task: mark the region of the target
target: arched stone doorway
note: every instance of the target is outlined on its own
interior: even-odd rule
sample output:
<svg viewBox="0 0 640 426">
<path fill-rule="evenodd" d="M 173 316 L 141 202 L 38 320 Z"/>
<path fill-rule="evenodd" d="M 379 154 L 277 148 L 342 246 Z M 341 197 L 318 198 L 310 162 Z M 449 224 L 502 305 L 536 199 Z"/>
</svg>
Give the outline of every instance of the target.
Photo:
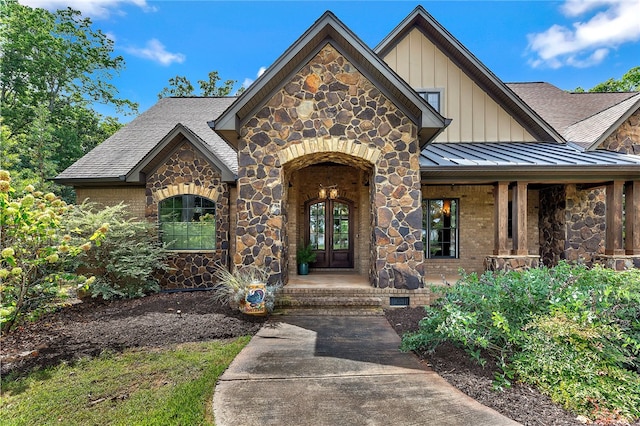
<svg viewBox="0 0 640 426">
<path fill-rule="evenodd" d="M 371 165 L 367 166 L 363 161 L 344 155 L 329 154 L 304 156 L 287 165 L 288 195 L 287 206 L 289 247 L 288 273 L 296 275 L 296 251 L 300 244 L 311 244 L 318 255 L 317 260 L 311 267 L 318 270 L 340 270 L 351 271 L 363 275 L 368 275 L 371 258 L 371 223 L 370 194 Z M 320 199 L 319 192 L 321 185 L 325 187 L 334 186 L 338 189 L 337 197 L 333 199 L 328 196 Z"/>
</svg>

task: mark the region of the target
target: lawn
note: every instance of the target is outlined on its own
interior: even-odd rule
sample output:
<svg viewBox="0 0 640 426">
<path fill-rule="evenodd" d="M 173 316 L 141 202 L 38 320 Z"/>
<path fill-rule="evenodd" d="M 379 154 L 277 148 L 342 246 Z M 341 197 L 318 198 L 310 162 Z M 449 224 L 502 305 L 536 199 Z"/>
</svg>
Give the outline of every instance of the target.
<svg viewBox="0 0 640 426">
<path fill-rule="evenodd" d="M 213 425 L 211 404 L 215 385 L 218 379 L 241 349 L 250 341 L 250 335 L 234 339 L 181 344 L 158 348 L 131 348 L 120 353 L 106 352 L 95 358 L 86 358 L 72 364 L 64 363 L 48 368 L 34 371 L 25 376 L 3 378 L 0 406 L 4 425 L 45 425 L 49 424 L 82 425 Z"/>
</svg>

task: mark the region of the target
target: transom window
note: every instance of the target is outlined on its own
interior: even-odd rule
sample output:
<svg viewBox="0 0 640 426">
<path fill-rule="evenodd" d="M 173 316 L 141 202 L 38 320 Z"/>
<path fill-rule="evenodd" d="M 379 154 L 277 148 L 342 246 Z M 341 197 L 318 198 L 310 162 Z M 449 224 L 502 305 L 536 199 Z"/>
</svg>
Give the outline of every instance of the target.
<svg viewBox="0 0 640 426">
<path fill-rule="evenodd" d="M 216 227 L 215 204 L 212 200 L 198 196 L 185 194 L 165 199 L 159 203 L 159 222 L 162 241 L 166 243 L 171 250 L 211 250 L 216 248 Z"/>
<path fill-rule="evenodd" d="M 425 248 L 425 254 L 427 258 L 457 258 L 459 254 L 458 231 L 458 221 L 459 199 L 446 198 L 444 199 L 428 199 L 423 201 L 424 222 L 423 233 L 423 240 Z"/>
</svg>

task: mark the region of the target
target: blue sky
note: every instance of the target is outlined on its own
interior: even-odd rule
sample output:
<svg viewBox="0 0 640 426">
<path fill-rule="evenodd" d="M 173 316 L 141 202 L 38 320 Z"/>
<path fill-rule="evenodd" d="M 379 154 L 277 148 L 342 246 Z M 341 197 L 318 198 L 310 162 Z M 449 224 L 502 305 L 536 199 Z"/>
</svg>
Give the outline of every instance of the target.
<svg viewBox="0 0 640 426">
<path fill-rule="evenodd" d="M 52 10 L 69 6 L 80 10 L 115 41 L 115 53 L 125 58 L 127 68 L 113 81 L 122 97 L 139 103 L 141 112 L 152 106 L 170 77 L 184 75 L 197 87 L 197 80 L 206 79 L 209 71 L 217 70 L 222 78 L 238 80 L 237 88 L 256 79 L 260 70 L 271 65 L 292 43 L 326 11 L 330 10 L 372 49 L 420 3 L 423 7 L 503 81 L 547 81 L 567 91 L 578 86 L 589 88 L 612 77 L 619 78 L 632 67 L 640 65 L 640 0 L 492 1 L 432 1 L 419 3 L 415 1 L 341 1 L 331 2 L 309 1 L 205 1 L 97 0 L 18 0 L 23 4 Z M 102 114 L 114 114 L 109 108 L 97 107 Z M 131 120 L 130 116 L 119 118 L 124 122 Z"/>
</svg>

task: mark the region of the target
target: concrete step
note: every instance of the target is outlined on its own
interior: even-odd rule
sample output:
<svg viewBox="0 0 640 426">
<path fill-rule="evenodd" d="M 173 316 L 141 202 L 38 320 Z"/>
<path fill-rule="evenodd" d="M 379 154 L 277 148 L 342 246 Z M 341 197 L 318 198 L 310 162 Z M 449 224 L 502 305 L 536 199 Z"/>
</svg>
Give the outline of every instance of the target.
<svg viewBox="0 0 640 426">
<path fill-rule="evenodd" d="M 359 295 L 352 290 L 348 289 L 340 290 L 333 289 L 295 290 L 283 291 L 276 299 L 276 313 L 287 315 L 382 315 L 383 300 L 379 297 L 368 295 Z"/>
<path fill-rule="evenodd" d="M 360 307 L 356 308 L 350 307 L 337 306 L 333 307 L 277 307 L 271 315 L 302 316 L 380 316 L 384 315 L 383 307 Z"/>
</svg>

